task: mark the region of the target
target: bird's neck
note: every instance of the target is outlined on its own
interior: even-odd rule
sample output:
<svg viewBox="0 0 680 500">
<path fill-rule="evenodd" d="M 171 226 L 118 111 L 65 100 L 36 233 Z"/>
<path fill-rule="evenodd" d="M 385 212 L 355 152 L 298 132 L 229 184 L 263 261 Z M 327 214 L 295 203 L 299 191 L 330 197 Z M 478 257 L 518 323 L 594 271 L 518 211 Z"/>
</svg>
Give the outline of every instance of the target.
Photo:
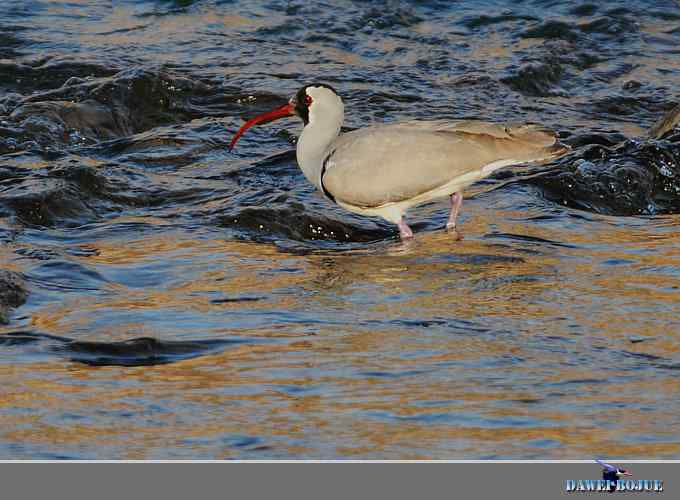
<svg viewBox="0 0 680 500">
<path fill-rule="evenodd" d="M 343 108 L 335 108 L 312 110 L 309 122 L 304 128 L 297 143 L 296 153 L 299 166 L 307 179 L 320 190 L 324 191 L 321 184 L 321 176 L 324 160 L 329 151 L 329 147 L 338 136 L 344 119 Z"/>
</svg>

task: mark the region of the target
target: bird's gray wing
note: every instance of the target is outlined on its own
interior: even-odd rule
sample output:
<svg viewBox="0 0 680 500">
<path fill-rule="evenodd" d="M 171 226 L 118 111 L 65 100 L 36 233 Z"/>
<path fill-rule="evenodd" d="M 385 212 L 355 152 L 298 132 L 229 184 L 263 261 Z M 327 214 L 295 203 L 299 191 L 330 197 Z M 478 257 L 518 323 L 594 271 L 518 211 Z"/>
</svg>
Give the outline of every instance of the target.
<svg viewBox="0 0 680 500">
<path fill-rule="evenodd" d="M 498 161 L 505 161 L 505 165 L 544 160 L 555 156 L 565 148 L 556 146 L 555 134 L 540 127 L 532 125 L 515 125 L 511 126 L 482 122 L 420 122 L 416 121 L 369 127 L 341 135 L 331 146 L 322 181 L 325 189 L 337 199 L 356 206 L 373 207 L 409 199 L 447 184 L 459 178 L 469 184 L 490 174 L 483 168 Z"/>
</svg>

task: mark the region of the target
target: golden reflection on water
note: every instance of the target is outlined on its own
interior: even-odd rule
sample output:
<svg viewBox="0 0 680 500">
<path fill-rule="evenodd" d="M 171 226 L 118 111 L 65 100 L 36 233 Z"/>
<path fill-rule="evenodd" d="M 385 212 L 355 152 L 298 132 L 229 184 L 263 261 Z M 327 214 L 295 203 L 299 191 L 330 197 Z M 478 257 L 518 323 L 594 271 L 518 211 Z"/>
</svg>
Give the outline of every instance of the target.
<svg viewBox="0 0 680 500">
<path fill-rule="evenodd" d="M 118 314 L 183 312 L 197 323 L 190 336 L 237 336 L 259 342 L 230 345 L 222 352 L 166 365 L 145 367 L 88 367 L 48 355 L 0 365 L 0 425 L 3 441 L 21 443 L 27 455 L 36 450 L 70 456 L 132 459 L 182 457 L 242 458 L 299 457 L 427 458 L 508 457 L 580 458 L 607 451 L 618 456 L 677 457 L 680 445 L 672 430 L 678 409 L 663 402 L 678 398 L 677 370 L 658 367 L 677 363 L 680 346 L 677 339 L 679 290 L 677 218 L 621 220 L 591 216 L 598 231 L 585 231 L 575 222 L 526 223 L 519 212 L 489 209 L 480 197 L 467 202 L 462 241 L 455 243 L 445 231 L 420 233 L 411 244 L 383 243 L 352 251 L 292 255 L 269 244 L 200 238 L 170 232 L 132 240 L 100 239 L 85 244 L 95 255 L 71 257 L 108 278 L 100 295 L 64 295 L 62 302 L 26 307 L 32 329 L 93 340 L 115 340 L 146 335 L 168 338 L 162 327 L 133 319 L 116 321 Z M 156 287 L 137 288 L 115 278 L 122 271 L 165 276 Z M 213 302 L 213 298 L 258 298 L 249 302 Z M 238 323 L 244 313 L 252 313 L 255 323 Z M 14 259 L 15 270 L 35 263 Z M 660 358 L 636 360 L 635 354 Z"/>
</svg>

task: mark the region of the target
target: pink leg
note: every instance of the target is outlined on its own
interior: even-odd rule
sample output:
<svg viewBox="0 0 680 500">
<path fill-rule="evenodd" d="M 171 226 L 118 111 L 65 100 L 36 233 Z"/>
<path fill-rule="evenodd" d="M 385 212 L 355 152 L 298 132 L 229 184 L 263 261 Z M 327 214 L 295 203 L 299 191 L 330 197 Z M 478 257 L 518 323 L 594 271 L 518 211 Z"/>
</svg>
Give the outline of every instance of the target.
<svg viewBox="0 0 680 500">
<path fill-rule="evenodd" d="M 461 193 L 453 193 L 451 196 L 451 209 L 449 217 L 446 225 L 447 229 L 455 229 L 456 225 L 457 217 L 462 204 L 463 198 Z"/>
<path fill-rule="evenodd" d="M 457 216 L 458 216 L 463 200 L 462 192 L 458 192 L 451 195 L 451 209 L 449 217 L 446 226 L 447 230 L 455 232 L 460 239 L 460 235 L 456 231 Z"/>
<path fill-rule="evenodd" d="M 397 224 L 399 229 L 400 235 L 402 239 L 408 239 L 413 238 L 413 233 L 411 229 L 409 227 L 403 220 L 401 218 Z"/>
</svg>

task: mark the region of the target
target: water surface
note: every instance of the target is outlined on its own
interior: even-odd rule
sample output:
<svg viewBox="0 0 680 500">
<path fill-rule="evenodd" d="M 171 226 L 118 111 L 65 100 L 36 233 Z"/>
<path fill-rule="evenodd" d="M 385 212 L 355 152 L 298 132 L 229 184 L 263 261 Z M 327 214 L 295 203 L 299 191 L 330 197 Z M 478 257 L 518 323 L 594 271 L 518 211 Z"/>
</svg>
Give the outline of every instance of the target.
<svg viewBox="0 0 680 500">
<path fill-rule="evenodd" d="M 29 295 L 0 328 L 0 457 L 8 459 L 235 459 L 304 458 L 373 459 L 680 458 L 680 386 L 680 132 L 677 128 L 656 139 L 647 135 L 651 126 L 675 105 L 680 84 L 680 4 L 671 0 L 602 3 L 538 1 L 459 2 L 133 1 L 121 2 L 8 0 L 0 13 L 0 267 L 23 280 Z M 331 83 L 345 98 L 347 128 L 403 119 L 469 119 L 540 122 L 557 130 L 574 153 L 547 166 L 513 168 L 470 188 L 462 208 L 462 242 L 443 231 L 448 209 L 446 200 L 423 206 L 408 215 L 417 238 L 404 245 L 390 224 L 349 214 L 318 196 L 296 166 L 293 148 L 301 124 L 293 119 L 251 130 L 232 153 L 225 146 L 244 119 L 283 103 L 303 85 L 314 80 Z"/>
</svg>

